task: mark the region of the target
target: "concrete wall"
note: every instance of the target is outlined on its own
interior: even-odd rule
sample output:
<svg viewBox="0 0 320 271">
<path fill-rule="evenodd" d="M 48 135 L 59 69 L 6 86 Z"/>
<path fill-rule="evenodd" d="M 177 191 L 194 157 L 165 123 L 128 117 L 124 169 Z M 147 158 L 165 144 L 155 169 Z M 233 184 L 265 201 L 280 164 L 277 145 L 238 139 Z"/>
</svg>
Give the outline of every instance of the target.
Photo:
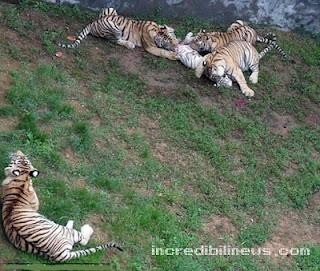
<svg viewBox="0 0 320 271">
<path fill-rule="evenodd" d="M 163 16 L 179 17 L 180 16 L 194 16 L 210 20 L 217 23 L 229 23 L 237 19 L 244 19 L 251 22 L 262 24 L 266 23 L 278 26 L 285 29 L 293 29 L 299 27 L 303 27 L 307 30 L 313 32 L 320 32 L 320 0 L 197 0 L 151 0 L 147 1 L 139 0 L 133 0 L 129 1 L 123 0 L 49 0 L 49 2 L 79 4 L 84 7 L 92 9 L 99 9 L 103 7 L 113 7 L 117 9 L 119 13 L 131 15 L 138 14 L 152 14 L 160 6 Z"/>
</svg>

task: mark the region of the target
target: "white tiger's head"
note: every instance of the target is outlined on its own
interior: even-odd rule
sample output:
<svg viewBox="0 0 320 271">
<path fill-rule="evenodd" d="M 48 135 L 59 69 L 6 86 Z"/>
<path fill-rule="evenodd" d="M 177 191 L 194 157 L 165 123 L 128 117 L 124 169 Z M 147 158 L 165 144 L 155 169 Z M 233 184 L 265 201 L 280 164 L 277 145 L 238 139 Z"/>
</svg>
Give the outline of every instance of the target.
<svg viewBox="0 0 320 271">
<path fill-rule="evenodd" d="M 179 41 L 176 37 L 174 30 L 174 29 L 166 25 L 159 25 L 159 27 L 156 34 L 154 38 L 154 41 L 157 47 L 165 49 L 165 50 L 174 51 L 176 47 L 179 43 Z"/>
<path fill-rule="evenodd" d="M 9 164 L 5 169 L 5 173 L 6 179 L 11 178 L 11 179 L 16 178 L 28 176 L 32 177 L 36 177 L 39 175 L 39 171 L 33 167 L 33 166 L 27 157 L 19 150 L 17 151 L 11 155 L 11 160 Z"/>
</svg>

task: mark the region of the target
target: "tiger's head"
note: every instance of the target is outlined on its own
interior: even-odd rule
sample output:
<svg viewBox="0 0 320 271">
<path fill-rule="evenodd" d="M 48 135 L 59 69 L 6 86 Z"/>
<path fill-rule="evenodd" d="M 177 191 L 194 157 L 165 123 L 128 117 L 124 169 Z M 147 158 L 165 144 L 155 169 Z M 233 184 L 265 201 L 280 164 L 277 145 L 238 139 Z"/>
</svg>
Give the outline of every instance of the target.
<svg viewBox="0 0 320 271">
<path fill-rule="evenodd" d="M 28 176 L 32 177 L 36 177 L 39 175 L 39 171 L 33 167 L 33 166 L 29 160 L 20 150 L 17 151 L 11 155 L 11 160 L 9 164 L 5 169 L 5 175 L 6 179 L 3 183 L 3 184 L 7 184 L 13 179 L 21 179 L 19 178 L 27 179 L 24 177 Z"/>
<path fill-rule="evenodd" d="M 203 29 L 194 36 L 190 43 L 190 47 L 195 50 L 199 52 L 211 51 L 210 50 L 210 35 Z"/>
<path fill-rule="evenodd" d="M 211 53 L 204 56 L 204 60 L 196 69 L 195 74 L 196 72 L 196 77 L 199 78 L 201 77 L 203 73 L 210 79 L 214 81 L 216 81 L 218 77 L 219 78 L 225 75 L 226 65 L 226 61 L 222 58 L 215 58 L 216 54 L 216 51 L 215 53 Z"/>
<path fill-rule="evenodd" d="M 179 43 L 179 41 L 176 37 L 174 30 L 174 29 L 166 25 L 160 25 L 155 36 L 154 37 L 154 41 L 157 47 L 165 49 L 165 50 L 174 51 L 176 47 Z"/>
</svg>

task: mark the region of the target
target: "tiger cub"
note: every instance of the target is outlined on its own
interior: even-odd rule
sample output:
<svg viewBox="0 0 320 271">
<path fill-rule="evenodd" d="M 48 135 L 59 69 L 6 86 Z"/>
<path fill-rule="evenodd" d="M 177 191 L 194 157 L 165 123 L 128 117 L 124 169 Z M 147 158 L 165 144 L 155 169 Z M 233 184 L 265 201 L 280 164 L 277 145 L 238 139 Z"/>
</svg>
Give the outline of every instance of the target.
<svg viewBox="0 0 320 271">
<path fill-rule="evenodd" d="M 176 60 L 176 56 L 174 52 L 161 48 L 159 48 L 155 42 L 155 37 L 158 40 L 164 39 L 174 47 L 178 42 L 174 34 L 174 30 L 166 25 L 162 26 L 152 21 L 138 21 L 126 18 L 126 17 L 118 15 L 115 9 L 110 8 L 108 9 L 103 9 L 100 13 L 98 19 L 86 26 L 78 36 L 74 43 L 70 44 L 60 44 L 58 45 L 64 48 L 74 48 L 78 46 L 84 38 L 85 38 L 90 34 L 94 36 L 104 38 L 115 41 L 118 44 L 124 46 L 129 49 L 133 49 L 136 47 L 143 47 L 148 52 L 154 55 L 172 60 Z"/>
<path fill-rule="evenodd" d="M 263 43 L 269 44 L 273 44 L 273 47 L 277 49 L 280 54 L 285 58 L 287 58 L 287 54 L 280 48 L 276 42 L 275 34 L 269 33 L 264 37 L 258 35 L 256 31 L 244 22 L 240 20 L 238 20 L 229 27 L 227 32 L 207 32 L 204 30 L 200 31 L 197 35 L 193 37 L 189 41 L 191 47 L 199 52 L 212 52 L 221 47 L 224 46 L 233 41 L 246 41 L 254 45 L 258 42 Z"/>
<path fill-rule="evenodd" d="M 218 49 L 214 52 L 204 56 L 204 62 L 196 68 L 196 77 L 200 78 L 204 72 L 207 77 L 213 80 L 217 77 L 222 77 L 226 75 L 234 80 L 238 83 L 243 94 L 248 97 L 254 96 L 254 91 L 248 87 L 246 80 L 242 72 L 250 69 L 252 73 L 248 79 L 254 84 L 258 82 L 259 66 L 259 60 L 270 50 L 275 46 L 271 44 L 259 53 L 257 51 L 251 43 L 244 41 L 233 41 L 227 45 Z"/>
<path fill-rule="evenodd" d="M 87 224 L 81 227 L 81 231 L 73 230 L 73 220 L 68 221 L 66 226 L 59 225 L 50 220 L 38 213 L 39 205 L 39 201 L 36 193 L 33 187 L 32 179 L 39 175 L 38 171 L 21 151 L 18 151 L 11 156 L 11 161 L 8 167 L 5 168 L 5 178 L 2 184 L 2 217 L 4 226 L 4 230 L 10 242 L 18 249 L 43 256 L 47 257 L 54 261 L 61 262 L 88 255 L 100 250 L 115 248 L 122 250 L 118 245 L 112 242 L 92 248 L 75 251 L 72 250 L 74 244 L 79 243 L 83 246 L 87 244 L 94 230 Z"/>
</svg>

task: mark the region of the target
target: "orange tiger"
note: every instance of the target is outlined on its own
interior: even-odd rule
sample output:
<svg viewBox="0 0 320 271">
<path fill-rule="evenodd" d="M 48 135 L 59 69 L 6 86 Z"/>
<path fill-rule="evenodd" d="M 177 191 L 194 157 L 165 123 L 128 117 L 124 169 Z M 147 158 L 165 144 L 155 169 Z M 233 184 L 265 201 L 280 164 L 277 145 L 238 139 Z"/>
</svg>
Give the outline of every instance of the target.
<svg viewBox="0 0 320 271">
<path fill-rule="evenodd" d="M 227 32 L 207 32 L 204 30 L 201 31 L 195 36 L 191 39 L 189 39 L 190 45 L 191 47 L 199 52 L 212 52 L 218 48 L 224 46 L 233 41 L 246 41 L 254 45 L 258 42 L 263 43 L 269 44 L 273 44 L 273 47 L 277 49 L 280 54 L 285 58 L 287 58 L 287 54 L 277 45 L 275 36 L 273 33 L 269 33 L 264 37 L 258 35 L 256 31 L 241 20 L 238 20 L 229 27 Z"/>
<path fill-rule="evenodd" d="M 95 21 L 86 26 L 78 36 L 75 42 L 71 44 L 60 44 L 58 45 L 64 48 L 74 48 L 78 46 L 84 38 L 85 38 L 90 34 L 94 36 L 104 38 L 115 41 L 118 44 L 126 47 L 129 49 L 133 49 L 136 47 L 143 47 L 148 52 L 157 56 L 167 58 L 172 60 L 176 60 L 176 55 L 173 51 L 169 51 L 163 48 L 159 48 L 159 44 L 161 45 L 161 40 L 167 40 L 166 44 L 171 44 L 172 49 L 179 43 L 174 34 L 174 29 L 171 28 L 165 25 L 159 25 L 152 21 L 140 21 L 129 19 L 123 16 L 118 15 L 115 9 L 111 8 L 108 9 L 103 9 L 100 13 L 99 18 Z"/>
<path fill-rule="evenodd" d="M 252 73 L 248 79 L 254 84 L 258 82 L 259 66 L 259 60 L 270 50 L 274 47 L 274 43 L 269 45 L 261 52 L 259 54 L 251 43 L 244 41 L 231 41 L 228 45 L 219 48 L 215 51 L 204 56 L 204 61 L 196 69 L 196 77 L 200 78 L 204 72 L 211 80 L 217 80 L 217 77 L 223 77 L 227 76 L 237 81 L 243 94 L 249 97 L 254 96 L 254 91 L 248 87 L 243 72 L 249 69 Z"/>
</svg>

